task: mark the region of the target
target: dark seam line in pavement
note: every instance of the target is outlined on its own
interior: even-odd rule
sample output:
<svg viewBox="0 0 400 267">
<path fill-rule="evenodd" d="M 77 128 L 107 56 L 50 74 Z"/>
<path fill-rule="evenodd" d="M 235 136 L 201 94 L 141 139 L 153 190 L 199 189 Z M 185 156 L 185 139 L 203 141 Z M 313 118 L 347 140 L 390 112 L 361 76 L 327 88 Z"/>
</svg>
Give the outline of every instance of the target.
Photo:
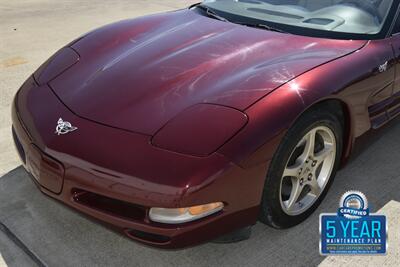
<svg viewBox="0 0 400 267">
<path fill-rule="evenodd" d="M 46 267 L 47 265 L 26 246 L 10 229 L 5 225 L 1 222 L 0 223 L 0 230 L 16 245 L 25 253 L 40 267 Z"/>
</svg>

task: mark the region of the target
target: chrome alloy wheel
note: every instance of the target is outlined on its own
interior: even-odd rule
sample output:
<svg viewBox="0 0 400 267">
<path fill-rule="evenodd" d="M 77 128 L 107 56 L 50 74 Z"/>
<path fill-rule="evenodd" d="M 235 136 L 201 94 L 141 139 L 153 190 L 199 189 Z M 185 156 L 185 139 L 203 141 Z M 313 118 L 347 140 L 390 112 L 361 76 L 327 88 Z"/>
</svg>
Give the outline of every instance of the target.
<svg viewBox="0 0 400 267">
<path fill-rule="evenodd" d="M 280 201 L 283 211 L 287 214 L 293 216 L 301 214 L 311 207 L 321 195 L 331 176 L 335 163 L 336 155 L 337 151 L 336 146 L 336 139 L 335 135 L 331 129 L 325 126 L 318 126 L 309 131 L 300 141 L 293 150 L 284 170 L 281 181 L 280 190 Z"/>
</svg>

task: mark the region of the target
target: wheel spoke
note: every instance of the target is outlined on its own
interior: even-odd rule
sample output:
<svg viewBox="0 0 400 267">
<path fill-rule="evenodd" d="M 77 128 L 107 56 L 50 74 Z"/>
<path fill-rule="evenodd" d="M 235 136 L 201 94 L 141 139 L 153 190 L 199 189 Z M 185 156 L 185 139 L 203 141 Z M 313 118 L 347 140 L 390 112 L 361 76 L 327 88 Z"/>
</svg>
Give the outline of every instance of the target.
<svg viewBox="0 0 400 267">
<path fill-rule="evenodd" d="M 319 196 L 321 193 L 322 189 L 319 184 L 317 180 L 316 179 L 312 179 L 314 180 L 309 184 L 311 191 L 310 193 L 314 195 L 315 197 L 319 197 Z"/>
<path fill-rule="evenodd" d="M 299 175 L 299 173 L 301 169 L 301 165 L 298 165 L 294 166 L 286 167 L 283 174 L 283 177 L 298 177 Z"/>
<path fill-rule="evenodd" d="M 325 144 L 325 148 L 321 151 L 315 154 L 314 158 L 319 164 L 321 163 L 329 156 L 334 152 L 332 144 Z"/>
<path fill-rule="evenodd" d="M 312 129 L 305 137 L 305 140 L 306 142 L 303 154 L 302 153 L 302 158 L 305 160 L 309 158 L 314 156 L 315 142 L 316 134 L 317 130 L 316 129 Z"/>
<path fill-rule="evenodd" d="M 292 178 L 292 188 L 289 200 L 287 200 L 285 204 L 286 204 L 287 210 L 292 210 L 295 206 L 296 202 L 297 203 L 303 189 L 303 187 L 300 183 L 299 179 L 295 178 Z"/>
</svg>

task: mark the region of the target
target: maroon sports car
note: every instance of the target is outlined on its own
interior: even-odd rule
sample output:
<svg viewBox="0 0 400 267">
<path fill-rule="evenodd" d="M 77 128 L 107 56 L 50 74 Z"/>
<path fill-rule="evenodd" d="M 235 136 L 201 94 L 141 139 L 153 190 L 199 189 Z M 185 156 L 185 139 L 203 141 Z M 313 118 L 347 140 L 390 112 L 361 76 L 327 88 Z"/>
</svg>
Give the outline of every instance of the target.
<svg viewBox="0 0 400 267">
<path fill-rule="evenodd" d="M 349 157 L 356 139 L 371 130 L 379 128 L 400 113 L 400 31 L 399 2 L 390 0 L 281 0 L 208 0 L 183 10 L 121 21 L 93 31 L 65 46 L 38 69 L 23 85 L 16 95 L 12 113 L 14 140 L 24 166 L 44 193 L 82 212 L 113 226 L 131 238 L 153 246 L 165 248 L 180 248 L 211 240 L 260 221 L 276 228 L 286 228 L 301 223 L 318 207 L 331 184 L 338 168 Z"/>
</svg>

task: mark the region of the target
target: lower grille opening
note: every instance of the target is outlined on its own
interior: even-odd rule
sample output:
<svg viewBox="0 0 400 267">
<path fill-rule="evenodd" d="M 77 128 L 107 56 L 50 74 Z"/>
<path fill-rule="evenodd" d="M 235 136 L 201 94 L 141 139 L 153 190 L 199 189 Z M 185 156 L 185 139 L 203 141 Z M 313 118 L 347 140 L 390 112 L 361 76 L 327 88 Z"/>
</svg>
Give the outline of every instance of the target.
<svg viewBox="0 0 400 267">
<path fill-rule="evenodd" d="M 24 164 L 26 164 L 26 157 L 25 152 L 15 132 L 14 127 L 12 127 L 12 133 L 14 142 L 20 157 Z"/>
<path fill-rule="evenodd" d="M 114 199 L 97 194 L 82 190 L 76 189 L 72 191 L 73 199 L 75 202 L 95 210 L 117 217 L 124 219 L 136 221 L 141 221 L 145 219 L 146 213 L 146 209 L 143 207 L 119 200 Z"/>
<path fill-rule="evenodd" d="M 136 238 L 137 238 L 141 240 L 150 242 L 155 243 L 157 243 L 161 244 L 169 242 L 171 240 L 169 237 L 161 235 L 150 233 L 145 232 L 137 230 L 131 229 L 130 229 L 125 232 L 131 237 Z"/>
</svg>

